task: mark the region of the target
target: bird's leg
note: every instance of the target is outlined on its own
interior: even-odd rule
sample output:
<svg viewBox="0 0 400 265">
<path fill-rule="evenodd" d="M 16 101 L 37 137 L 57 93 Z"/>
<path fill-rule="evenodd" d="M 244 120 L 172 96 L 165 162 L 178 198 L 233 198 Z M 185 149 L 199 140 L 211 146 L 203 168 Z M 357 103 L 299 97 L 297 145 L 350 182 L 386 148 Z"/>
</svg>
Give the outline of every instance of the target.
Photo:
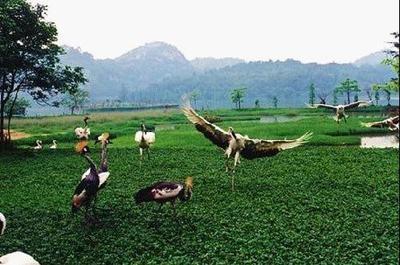
<svg viewBox="0 0 400 265">
<path fill-rule="evenodd" d="M 233 172 L 234 172 L 236 167 L 239 162 L 238 162 L 240 158 L 240 152 L 236 152 L 235 155 L 234 159 L 234 163 Z"/>
<path fill-rule="evenodd" d="M 139 148 L 140 155 L 140 159 L 143 160 L 143 149 L 141 148 Z"/>
<path fill-rule="evenodd" d="M 231 153 L 232 152 L 230 148 L 228 148 L 225 153 L 226 157 L 225 163 L 226 171 L 227 172 L 229 172 L 229 160 Z"/>
</svg>

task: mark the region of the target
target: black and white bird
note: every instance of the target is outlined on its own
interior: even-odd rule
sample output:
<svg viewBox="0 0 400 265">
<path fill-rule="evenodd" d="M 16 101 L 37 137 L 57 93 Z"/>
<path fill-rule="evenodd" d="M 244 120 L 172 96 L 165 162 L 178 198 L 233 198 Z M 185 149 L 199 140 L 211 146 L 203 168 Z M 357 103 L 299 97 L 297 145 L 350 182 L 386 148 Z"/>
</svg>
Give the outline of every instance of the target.
<svg viewBox="0 0 400 265">
<path fill-rule="evenodd" d="M 149 131 L 147 131 L 145 126 L 142 122 L 141 126 L 141 130 L 137 131 L 135 134 L 135 142 L 138 143 L 141 160 L 143 159 L 143 152 L 146 151 L 149 159 L 150 159 L 150 149 L 151 145 L 155 143 L 155 132 Z"/>
<path fill-rule="evenodd" d="M 233 174 L 238 163 L 240 163 L 240 155 L 247 159 L 251 159 L 274 156 L 284 150 L 294 148 L 306 143 L 311 139 L 312 133 L 308 132 L 296 139 L 292 140 L 274 140 L 252 139 L 245 135 L 244 136 L 235 132 L 231 126 L 228 131 L 226 131 L 211 123 L 194 111 L 189 104 L 181 108 L 183 112 L 188 119 L 190 121 L 195 125 L 196 129 L 200 132 L 213 143 L 219 147 L 225 150 L 226 160 L 225 165 L 227 173 L 229 170 L 228 161 L 231 156 L 234 156 Z M 234 177 L 232 174 L 232 191 L 234 188 Z"/>
<path fill-rule="evenodd" d="M 76 188 L 73 195 L 72 202 L 72 212 L 74 213 L 78 211 L 81 207 L 85 207 L 85 219 L 88 220 L 88 212 L 90 208 L 92 203 L 96 198 L 100 183 L 98 172 L 94 162 L 90 157 L 89 154 L 90 151 L 88 145 L 87 147 L 88 142 L 84 140 L 79 142 L 76 146 L 76 151 L 82 155 L 86 159 L 89 164 L 90 168 L 89 174 L 84 177 L 80 182 Z M 94 215 L 93 206 L 92 211 Z"/>
<path fill-rule="evenodd" d="M 101 189 L 105 186 L 110 175 L 110 173 L 108 167 L 108 144 L 110 144 L 111 143 L 110 138 L 110 134 L 108 133 L 103 133 L 103 134 L 97 137 L 95 141 L 95 143 L 96 143 L 100 142 L 102 146 L 101 147 L 101 155 L 100 166 L 98 170 L 99 180 L 99 189 Z M 90 173 L 91 172 L 91 168 L 90 168 L 82 175 L 81 180 L 85 179 Z"/>
<path fill-rule="evenodd" d="M 15 251 L 15 252 L 10 253 L 0 257 L 0 264 L 5 265 L 40 265 L 33 257 L 23 252 L 19 251 Z"/>
<path fill-rule="evenodd" d="M 365 123 L 361 122 L 361 125 L 365 127 L 385 128 L 389 128 L 390 131 L 399 131 L 399 116 L 395 116 L 395 117 L 388 118 L 382 121 L 372 122 Z"/>
<path fill-rule="evenodd" d="M 6 219 L 4 215 L 0 212 L 0 235 L 3 235 L 6 228 Z"/>
<path fill-rule="evenodd" d="M 52 145 L 50 145 L 50 149 L 57 149 L 57 142 L 58 141 L 54 140 L 52 141 Z"/>
<path fill-rule="evenodd" d="M 42 150 L 43 149 L 42 142 L 41 140 L 36 140 L 36 146 L 33 147 L 34 150 Z"/>
<path fill-rule="evenodd" d="M 177 199 L 183 202 L 187 201 L 192 198 L 193 182 L 193 177 L 186 177 L 185 183 L 175 182 L 158 182 L 150 186 L 140 190 L 135 194 L 134 199 L 137 205 L 143 202 L 155 202 L 160 204 L 160 208 L 165 202 L 170 202 L 175 214 L 175 203 Z"/>
<path fill-rule="evenodd" d="M 88 140 L 90 135 L 90 128 L 88 126 L 88 122 L 87 122 L 90 118 L 86 116 L 85 116 L 83 120 L 84 122 L 84 127 L 79 127 L 75 128 L 75 134 L 78 139 L 83 140 Z"/>
<path fill-rule="evenodd" d="M 346 123 L 347 121 L 348 115 L 345 114 L 345 110 L 347 110 L 358 107 L 365 107 L 372 103 L 372 101 L 358 101 L 345 105 L 337 105 L 337 106 L 325 104 L 316 104 L 312 105 L 306 104 L 310 108 L 324 108 L 334 110 L 336 114 L 334 118 L 337 123 L 339 123 L 343 118 Z"/>
</svg>

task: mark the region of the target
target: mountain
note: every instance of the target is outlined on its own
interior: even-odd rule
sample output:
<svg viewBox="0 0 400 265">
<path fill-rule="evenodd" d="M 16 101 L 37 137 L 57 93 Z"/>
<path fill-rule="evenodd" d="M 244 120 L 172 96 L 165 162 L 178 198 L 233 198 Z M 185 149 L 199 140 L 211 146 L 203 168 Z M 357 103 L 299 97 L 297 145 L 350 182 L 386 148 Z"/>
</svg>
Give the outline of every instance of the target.
<svg viewBox="0 0 400 265">
<path fill-rule="evenodd" d="M 332 91 L 338 84 L 346 78 L 356 79 L 362 89 L 370 88 L 372 84 L 385 82 L 393 76 L 389 67 L 379 64 L 369 64 L 367 58 L 378 58 L 379 54 L 357 60 L 359 64 L 322 64 L 312 63 L 304 64 L 298 61 L 290 59 L 283 61 L 265 61 L 245 62 L 239 59 L 231 58 L 216 59 L 212 58 L 199 58 L 189 62 L 175 46 L 161 42 L 153 42 L 132 50 L 114 59 L 98 60 L 88 53 L 75 48 L 65 47 L 66 53 L 62 58 L 62 62 L 71 65 L 83 66 L 89 81 L 84 87 L 89 90 L 91 102 L 97 102 L 109 99 L 119 99 L 123 101 L 150 104 L 179 103 L 182 94 L 195 90 L 199 92 L 198 106 L 207 108 L 226 107 L 232 107 L 229 97 L 231 89 L 238 87 L 247 87 L 244 106 L 253 106 L 256 99 L 260 100 L 262 106 L 270 106 L 272 97 L 276 96 L 279 100 L 279 106 L 304 106 L 304 102 L 308 102 L 308 88 L 311 83 L 316 85 L 317 94 L 322 92 L 330 95 L 328 101 L 332 102 Z M 366 98 L 361 92 L 360 98 Z"/>
<path fill-rule="evenodd" d="M 223 68 L 228 66 L 232 66 L 241 63 L 245 63 L 245 61 L 241 59 L 228 57 L 226 58 L 218 58 L 206 57 L 204 58 L 196 58 L 190 61 L 195 70 L 199 72 L 204 72 L 210 70 Z"/>
<path fill-rule="evenodd" d="M 383 51 L 378 51 L 362 57 L 352 63 L 358 66 L 365 65 L 377 65 L 381 63 L 383 59 L 385 59 L 387 56 L 385 52 Z"/>
</svg>

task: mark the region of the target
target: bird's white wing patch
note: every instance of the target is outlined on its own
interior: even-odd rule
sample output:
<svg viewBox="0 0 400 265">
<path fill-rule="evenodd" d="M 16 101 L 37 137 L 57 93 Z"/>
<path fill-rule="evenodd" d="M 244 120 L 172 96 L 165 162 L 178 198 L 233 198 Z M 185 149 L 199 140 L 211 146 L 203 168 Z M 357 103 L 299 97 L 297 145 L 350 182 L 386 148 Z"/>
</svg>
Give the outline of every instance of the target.
<svg viewBox="0 0 400 265">
<path fill-rule="evenodd" d="M 20 251 L 15 251 L 17 252 L 10 253 L 0 257 L 0 262 L 1 264 L 10 265 L 40 265 L 34 258 L 27 254 Z"/>
<path fill-rule="evenodd" d="M 79 127 L 75 129 L 75 133 L 78 139 L 88 139 L 90 134 L 90 128 L 84 128 L 86 129 Z"/>
<path fill-rule="evenodd" d="M 155 133 L 153 132 L 148 132 L 144 134 L 145 141 L 148 143 L 150 143 L 150 144 L 155 142 Z"/>
<path fill-rule="evenodd" d="M 90 169 L 91 171 L 90 167 L 85 173 L 84 172 L 81 178 L 81 180 L 82 180 L 90 174 Z"/>
<path fill-rule="evenodd" d="M 103 172 L 99 174 L 99 187 L 105 182 L 106 182 L 109 176 L 110 176 L 110 172 Z"/>
<path fill-rule="evenodd" d="M 138 143 L 141 141 L 143 132 L 141 131 L 137 131 L 135 134 L 135 142 L 139 142 Z"/>
<path fill-rule="evenodd" d="M 4 233 L 6 226 L 6 220 L 5 216 L 1 213 L 0 214 L 0 221 L 3 225 L 2 226 L 2 230 L 0 231 L 0 235 L 4 234 Z"/>
<path fill-rule="evenodd" d="M 163 188 L 165 189 L 153 189 L 152 192 L 154 194 L 154 198 L 157 199 L 164 199 L 172 197 L 176 197 L 183 188 L 183 186 L 181 185 L 177 185 L 179 186 L 175 189 Z"/>
</svg>

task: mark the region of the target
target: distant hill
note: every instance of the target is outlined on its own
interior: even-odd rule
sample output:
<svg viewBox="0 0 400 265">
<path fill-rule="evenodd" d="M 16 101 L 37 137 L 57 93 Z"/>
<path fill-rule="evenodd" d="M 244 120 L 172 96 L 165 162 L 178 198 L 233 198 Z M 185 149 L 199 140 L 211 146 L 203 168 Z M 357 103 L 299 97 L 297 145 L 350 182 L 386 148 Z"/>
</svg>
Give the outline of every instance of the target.
<svg viewBox="0 0 400 265">
<path fill-rule="evenodd" d="M 235 58 L 217 58 L 208 57 L 204 58 L 196 58 L 190 61 L 195 70 L 199 72 L 202 72 L 210 70 L 223 68 L 228 66 L 232 66 L 241 63 L 245 63 L 245 61 L 241 59 Z"/>
<path fill-rule="evenodd" d="M 67 53 L 61 58 L 64 63 L 84 67 L 89 80 L 86 86 L 90 93 L 91 101 L 95 102 L 111 99 L 149 104 L 178 104 L 182 94 L 195 90 L 199 91 L 198 106 L 211 108 L 232 106 L 229 99 L 230 90 L 236 87 L 247 86 L 247 95 L 244 102 L 244 106 L 253 106 L 256 99 L 260 100 L 262 106 L 270 106 L 272 97 L 277 96 L 279 100 L 279 106 L 303 106 L 308 100 L 308 87 L 311 82 L 315 83 L 318 92 L 324 92 L 330 94 L 337 85 L 347 77 L 358 80 L 361 88 L 369 88 L 372 84 L 386 81 L 392 77 L 392 71 L 386 66 L 379 64 L 382 53 L 378 53 L 361 58 L 353 64 L 320 64 L 314 63 L 304 64 L 296 60 L 245 62 L 239 59 L 231 58 L 200 58 L 190 61 L 175 47 L 169 44 L 161 42 L 153 42 L 132 50 L 115 59 L 97 60 L 92 55 L 75 48 L 65 47 Z"/>
<path fill-rule="evenodd" d="M 365 65 L 377 65 L 381 63 L 383 59 L 387 56 L 385 52 L 383 51 L 378 51 L 362 57 L 352 63 L 358 66 Z"/>
</svg>

